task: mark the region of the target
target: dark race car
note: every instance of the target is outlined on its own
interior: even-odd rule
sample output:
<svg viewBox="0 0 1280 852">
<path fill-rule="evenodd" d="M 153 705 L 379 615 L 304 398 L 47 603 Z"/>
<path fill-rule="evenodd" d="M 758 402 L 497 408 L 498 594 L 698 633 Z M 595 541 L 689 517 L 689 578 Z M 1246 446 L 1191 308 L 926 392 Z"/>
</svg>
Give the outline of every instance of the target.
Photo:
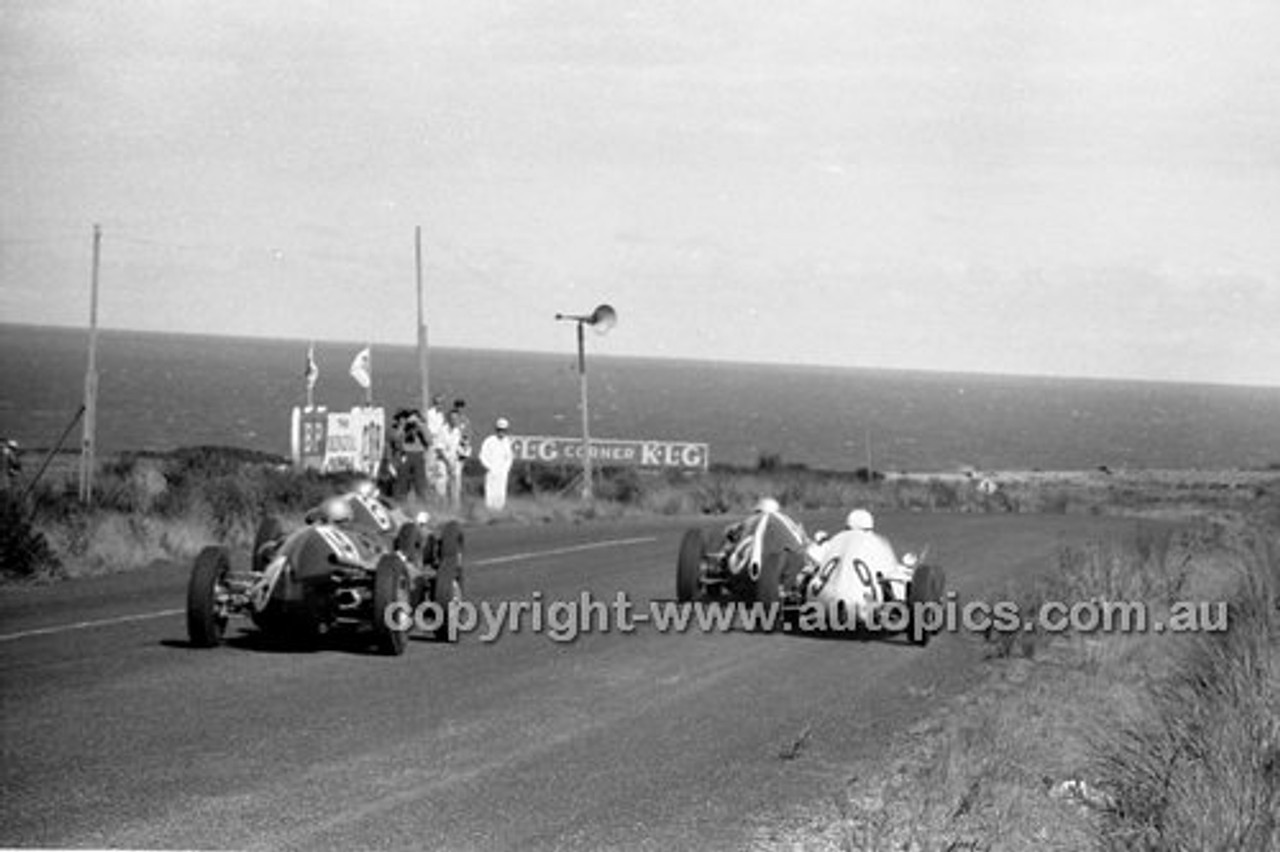
<svg viewBox="0 0 1280 852">
<path fill-rule="evenodd" d="M 413 519 L 386 503 L 371 486 L 331 498 L 306 514 L 305 525 L 287 532 L 277 518 L 264 518 L 255 536 L 249 573 L 232 572 L 229 550 L 221 545 L 206 546 L 196 558 L 188 586 L 187 621 L 190 644 L 201 648 L 221 645 L 230 615 L 247 615 L 263 633 L 306 644 L 333 626 L 347 625 L 370 629 L 381 652 L 396 655 L 404 652 L 415 609 L 424 601 L 435 601 L 446 614 L 449 601 L 463 596 L 463 535 L 457 522 L 448 522 L 435 532 L 428 527 L 425 513 Z M 439 617 L 435 638 L 448 638 L 447 620 Z"/>
<path fill-rule="evenodd" d="M 780 554 L 805 550 L 811 544 L 802 526 L 781 511 L 776 500 L 767 498 L 760 501 L 754 512 L 745 518 L 709 535 L 697 528 L 688 530 L 682 539 L 677 568 L 677 599 L 681 602 L 713 599 L 756 600 L 760 594 L 760 580 L 764 566 Z"/>
</svg>

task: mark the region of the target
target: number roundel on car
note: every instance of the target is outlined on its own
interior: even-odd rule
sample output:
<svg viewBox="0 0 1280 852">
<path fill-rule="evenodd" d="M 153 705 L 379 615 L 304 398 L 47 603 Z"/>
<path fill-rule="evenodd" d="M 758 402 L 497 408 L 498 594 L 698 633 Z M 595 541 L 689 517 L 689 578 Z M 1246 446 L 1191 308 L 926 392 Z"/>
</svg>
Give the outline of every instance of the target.
<svg viewBox="0 0 1280 852">
<path fill-rule="evenodd" d="M 817 573 L 810 585 L 810 596 L 817 596 L 827 584 L 834 573 L 840 562 L 840 557 L 836 556 L 827 561 Z"/>
<path fill-rule="evenodd" d="M 316 531 L 325 541 L 339 558 L 349 562 L 358 562 L 360 558 L 359 551 L 354 542 L 345 533 L 332 527 L 324 526 L 317 526 Z"/>
<path fill-rule="evenodd" d="M 390 517 L 383 506 L 377 500 L 361 494 L 355 497 L 359 502 L 367 511 L 379 528 L 385 531 L 390 530 L 392 526 L 392 522 Z"/>
</svg>

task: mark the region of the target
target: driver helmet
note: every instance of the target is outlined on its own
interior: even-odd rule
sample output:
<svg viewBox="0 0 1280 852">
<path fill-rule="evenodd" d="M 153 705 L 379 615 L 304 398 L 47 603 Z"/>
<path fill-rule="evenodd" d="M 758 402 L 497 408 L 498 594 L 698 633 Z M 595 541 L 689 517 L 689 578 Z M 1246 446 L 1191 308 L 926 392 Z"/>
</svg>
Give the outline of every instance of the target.
<svg viewBox="0 0 1280 852">
<path fill-rule="evenodd" d="M 756 512 L 769 514 L 780 512 L 780 505 L 778 501 L 770 496 L 760 499 L 756 506 Z"/>
<path fill-rule="evenodd" d="M 874 530 L 874 519 L 872 515 L 868 510 L 862 509 L 854 509 L 848 515 L 846 521 L 847 527 L 853 530 L 870 531 Z"/>
<path fill-rule="evenodd" d="M 335 524 L 351 520 L 353 516 L 351 507 L 347 500 L 339 496 L 334 496 L 325 501 L 322 508 L 323 517 L 327 522 Z"/>
</svg>

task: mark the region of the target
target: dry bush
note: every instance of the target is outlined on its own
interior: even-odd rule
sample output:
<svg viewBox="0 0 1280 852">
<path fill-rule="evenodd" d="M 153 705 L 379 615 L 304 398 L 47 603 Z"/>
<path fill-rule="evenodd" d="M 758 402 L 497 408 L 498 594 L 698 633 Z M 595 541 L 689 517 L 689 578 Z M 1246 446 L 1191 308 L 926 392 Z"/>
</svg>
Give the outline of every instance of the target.
<svg viewBox="0 0 1280 852">
<path fill-rule="evenodd" d="M 1273 580 L 1274 565 L 1255 565 L 1231 606 L 1228 632 L 1197 634 L 1169 677 L 1153 683 L 1145 707 L 1104 736 L 1097 747 L 1097 773 L 1117 801 L 1102 834 L 1108 848 L 1150 850 L 1176 849 L 1269 850 L 1280 848 L 1280 649 Z"/>
<path fill-rule="evenodd" d="M 0 575 L 17 578 L 27 578 L 56 575 L 61 569 L 61 562 L 45 535 L 32 524 L 27 504 L 8 490 L 0 491 Z"/>
</svg>

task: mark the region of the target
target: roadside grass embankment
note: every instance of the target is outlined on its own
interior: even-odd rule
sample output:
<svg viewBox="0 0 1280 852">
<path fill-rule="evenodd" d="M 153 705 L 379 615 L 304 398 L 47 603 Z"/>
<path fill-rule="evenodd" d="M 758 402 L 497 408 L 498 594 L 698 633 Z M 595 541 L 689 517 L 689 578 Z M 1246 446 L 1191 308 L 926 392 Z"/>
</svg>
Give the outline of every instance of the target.
<svg viewBox="0 0 1280 852">
<path fill-rule="evenodd" d="M 1142 602 L 1153 621 L 1166 620 L 1177 601 L 1223 602 L 1226 629 L 1196 632 L 1012 632 L 950 637 L 979 644 L 986 662 L 978 685 L 939 705 L 929 716 L 894 740 L 889 765 L 848 767 L 849 785 L 765 843 L 764 847 L 853 850 L 1243 850 L 1257 852 L 1280 849 L 1280 499 L 1273 494 L 1243 512 L 1175 524 L 1140 522 L 1133 538 L 1064 549 L 1042 575 L 1008 591 L 1026 613 L 1044 602 Z"/>
<path fill-rule="evenodd" d="M 350 477 L 297 473 L 281 467 L 272 456 L 225 448 L 194 448 L 165 454 L 123 454 L 100 465 L 91 504 L 85 506 L 77 499 L 78 481 L 69 470 L 55 468 L 23 497 L 14 491 L 0 493 L 3 530 L 0 540 L 0 574 L 6 579 L 24 578 L 44 580 L 124 571 L 149 565 L 157 559 L 188 561 L 206 544 L 219 541 L 248 546 L 258 519 L 267 512 L 299 521 L 305 511 L 350 482 Z"/>
</svg>

